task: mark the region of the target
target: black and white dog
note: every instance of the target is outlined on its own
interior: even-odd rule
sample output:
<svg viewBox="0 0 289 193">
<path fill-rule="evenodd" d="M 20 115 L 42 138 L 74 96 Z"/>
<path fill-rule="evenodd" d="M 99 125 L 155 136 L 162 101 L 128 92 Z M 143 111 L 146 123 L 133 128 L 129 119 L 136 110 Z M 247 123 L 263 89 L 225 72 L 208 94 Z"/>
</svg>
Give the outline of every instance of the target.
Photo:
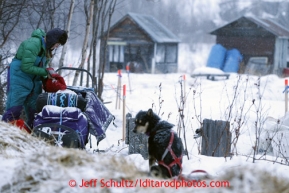
<svg viewBox="0 0 289 193">
<path fill-rule="evenodd" d="M 135 127 L 133 132 L 138 133 L 143 133 L 149 136 L 148 141 L 149 166 L 151 175 L 155 177 L 165 178 L 169 178 L 173 177 L 178 176 L 182 173 L 182 167 L 183 145 L 181 139 L 177 135 L 172 129 L 174 125 L 166 121 L 161 120 L 159 116 L 152 111 L 152 108 L 147 111 L 139 111 L 135 118 Z"/>
</svg>

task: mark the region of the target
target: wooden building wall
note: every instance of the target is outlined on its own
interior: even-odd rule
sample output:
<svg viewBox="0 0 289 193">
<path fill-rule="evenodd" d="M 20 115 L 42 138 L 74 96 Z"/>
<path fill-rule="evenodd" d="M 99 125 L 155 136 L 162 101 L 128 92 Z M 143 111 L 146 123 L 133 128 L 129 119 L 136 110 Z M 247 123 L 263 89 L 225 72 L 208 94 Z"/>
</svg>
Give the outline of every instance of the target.
<svg viewBox="0 0 289 193">
<path fill-rule="evenodd" d="M 107 55 L 107 71 L 114 72 L 120 69 L 125 69 L 128 64 L 131 72 L 150 73 L 166 73 L 177 72 L 178 68 L 178 40 L 172 40 L 173 42 L 162 42 L 167 38 L 158 37 L 158 35 L 152 35 L 150 30 L 153 30 L 152 25 L 157 25 L 150 23 L 146 25 L 140 22 L 142 24 L 137 23 L 130 17 L 126 17 L 119 22 L 116 26 L 113 26 L 109 33 L 109 37 L 108 42 L 109 47 Z M 124 57 L 118 57 L 121 53 Z M 167 34 L 163 33 L 164 37 L 165 35 Z M 154 29 L 158 29 L 157 27 Z"/>
<path fill-rule="evenodd" d="M 127 17 L 114 28 L 109 32 L 109 38 L 108 40 L 110 48 L 108 49 L 107 64 L 107 71 L 114 72 L 120 69 L 125 69 L 126 65 L 130 65 L 131 72 L 150 73 L 173 73 L 177 72 L 178 68 L 177 57 L 178 59 L 178 43 L 160 43 L 154 42 L 148 34 L 133 21 Z M 116 61 L 109 56 L 110 50 L 116 50 L 120 48 L 117 46 L 122 46 L 123 53 L 124 55 L 124 59 L 120 61 Z M 166 51 L 165 52 L 164 60 L 160 62 L 156 61 L 156 55 L 158 51 L 159 46 L 164 46 Z M 170 50 L 173 45 L 176 49 L 176 61 L 170 61 L 172 57 L 172 53 Z M 153 65 L 153 61 L 155 61 L 155 65 Z"/>
<path fill-rule="evenodd" d="M 124 21 L 120 23 L 119 27 L 116 28 L 111 31 L 110 30 L 109 38 L 112 37 L 117 37 L 120 41 L 124 41 L 128 43 L 135 43 L 142 44 L 149 43 L 153 43 L 147 34 L 144 33 L 134 22 L 129 19 L 125 19 Z"/>
<path fill-rule="evenodd" d="M 125 69 L 126 64 L 130 65 L 132 72 L 139 72 L 140 70 L 144 72 L 150 72 L 151 64 L 151 59 L 153 56 L 153 43 L 148 35 L 141 30 L 131 19 L 126 19 L 120 23 L 118 27 L 110 31 L 109 36 L 109 41 L 118 41 L 124 43 L 124 61 L 120 63 L 118 62 L 110 62 L 108 61 L 107 65 L 109 65 L 109 71 L 115 72 L 122 64 L 122 69 Z M 134 62 L 136 63 L 127 64 L 130 62 Z"/>
<path fill-rule="evenodd" d="M 136 62 L 135 64 L 131 64 L 130 69 L 131 72 L 138 72 L 151 73 L 152 64 L 151 63 L 153 56 L 154 52 L 154 48 L 153 44 L 130 44 L 126 46 L 125 47 L 125 64 L 127 64 L 130 62 Z M 137 66 L 140 65 L 142 66 Z"/>
<path fill-rule="evenodd" d="M 239 50 L 243 56 L 243 60 L 246 65 L 250 57 L 254 57 L 258 56 L 259 57 L 261 56 L 268 57 L 268 64 L 271 65 L 274 63 L 275 40 L 275 36 L 265 37 L 254 37 L 256 36 L 250 37 L 246 37 L 242 36 L 236 37 L 231 37 L 217 36 L 217 38 L 216 42 L 219 44 L 223 45 L 226 49 L 230 49 L 235 48 Z"/>
</svg>

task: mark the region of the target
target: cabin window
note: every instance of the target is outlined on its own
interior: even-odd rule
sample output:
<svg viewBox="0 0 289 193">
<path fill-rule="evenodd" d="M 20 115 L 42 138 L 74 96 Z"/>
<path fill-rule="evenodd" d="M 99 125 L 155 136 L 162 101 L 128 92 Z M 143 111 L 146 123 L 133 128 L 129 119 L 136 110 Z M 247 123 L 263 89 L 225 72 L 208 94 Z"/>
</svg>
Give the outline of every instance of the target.
<svg viewBox="0 0 289 193">
<path fill-rule="evenodd" d="M 173 63 L 177 61 L 177 46 L 175 45 L 167 45 L 166 48 L 166 62 Z"/>
<path fill-rule="evenodd" d="M 120 45 L 109 45 L 109 61 L 112 62 L 124 62 L 124 46 Z"/>
<path fill-rule="evenodd" d="M 177 62 L 177 46 L 175 45 L 157 45 L 156 58 L 156 62 L 159 63 L 173 63 Z"/>
<path fill-rule="evenodd" d="M 163 45 L 159 45 L 157 46 L 156 57 L 156 62 L 161 63 L 161 62 L 165 62 L 165 46 Z"/>
</svg>

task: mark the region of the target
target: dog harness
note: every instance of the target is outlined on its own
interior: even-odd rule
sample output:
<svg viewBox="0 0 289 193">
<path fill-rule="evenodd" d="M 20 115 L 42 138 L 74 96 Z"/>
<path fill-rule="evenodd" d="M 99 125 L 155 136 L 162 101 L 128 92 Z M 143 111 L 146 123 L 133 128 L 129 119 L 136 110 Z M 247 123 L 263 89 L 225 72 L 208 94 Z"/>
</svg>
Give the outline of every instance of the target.
<svg viewBox="0 0 289 193">
<path fill-rule="evenodd" d="M 171 170 L 172 166 L 177 165 L 175 164 L 179 165 L 180 169 L 180 172 L 178 176 L 181 175 L 182 171 L 182 166 L 181 161 L 183 156 L 182 153 L 180 157 L 178 157 L 176 156 L 171 147 L 174 139 L 174 133 L 175 132 L 171 131 L 171 135 L 169 143 L 165 151 L 162 156 L 162 158 L 159 162 L 158 160 L 158 164 L 163 166 L 169 171 L 170 177 L 174 177 L 172 176 L 172 172 Z M 165 161 L 163 161 L 168 152 L 170 152 L 170 153 L 173 158 L 175 160 L 168 165 L 163 162 Z"/>
</svg>

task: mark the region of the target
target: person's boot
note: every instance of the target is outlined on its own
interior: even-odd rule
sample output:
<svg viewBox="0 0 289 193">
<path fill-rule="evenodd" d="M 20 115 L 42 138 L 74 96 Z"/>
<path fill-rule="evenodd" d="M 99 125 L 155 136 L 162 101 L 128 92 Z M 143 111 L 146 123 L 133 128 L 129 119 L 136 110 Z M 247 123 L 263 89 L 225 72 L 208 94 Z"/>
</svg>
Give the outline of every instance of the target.
<svg viewBox="0 0 289 193">
<path fill-rule="evenodd" d="M 31 132 L 31 131 L 26 125 L 24 120 L 20 119 L 16 120 L 14 120 L 10 122 L 12 124 L 18 127 L 22 130 L 25 131 L 30 134 Z"/>
</svg>

